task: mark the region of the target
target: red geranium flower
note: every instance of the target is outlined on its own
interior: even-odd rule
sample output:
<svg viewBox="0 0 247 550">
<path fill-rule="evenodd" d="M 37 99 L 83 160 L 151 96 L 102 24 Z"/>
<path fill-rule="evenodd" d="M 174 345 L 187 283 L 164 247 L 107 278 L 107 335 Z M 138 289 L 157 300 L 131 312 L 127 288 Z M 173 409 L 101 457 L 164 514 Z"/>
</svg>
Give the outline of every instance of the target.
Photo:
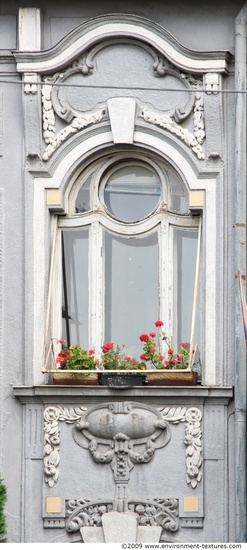
<svg viewBox="0 0 247 550">
<path fill-rule="evenodd" d="M 187 344 L 182 342 L 178 345 L 181 347 L 186 349 L 187 348 Z"/>
<path fill-rule="evenodd" d="M 155 323 L 155 326 L 158 327 L 163 326 L 164 325 L 163 321 L 159 320 L 158 319 Z"/>
<path fill-rule="evenodd" d="M 150 337 L 154 338 L 155 336 L 156 338 L 156 333 L 152 332 L 150 333 Z"/>
<path fill-rule="evenodd" d="M 183 360 L 183 356 L 181 355 L 177 355 L 177 357 L 178 361 L 182 361 Z"/>
<path fill-rule="evenodd" d="M 140 359 L 144 361 L 148 361 L 148 359 L 146 355 L 144 354 L 143 353 L 140 357 Z"/>
<path fill-rule="evenodd" d="M 113 349 L 114 344 L 110 342 L 107 343 L 102 346 L 102 351 L 103 353 L 107 353 L 110 349 Z"/>
<path fill-rule="evenodd" d="M 56 363 L 59 363 L 61 366 L 65 366 L 65 363 L 64 358 L 60 357 L 57 357 L 56 359 Z"/>
<path fill-rule="evenodd" d="M 169 349 L 167 353 L 169 354 L 167 355 L 173 355 L 174 351 L 173 349 Z"/>
<path fill-rule="evenodd" d="M 147 334 L 141 334 L 139 338 L 141 340 L 139 341 L 146 342 L 149 340 L 149 335 Z"/>
</svg>

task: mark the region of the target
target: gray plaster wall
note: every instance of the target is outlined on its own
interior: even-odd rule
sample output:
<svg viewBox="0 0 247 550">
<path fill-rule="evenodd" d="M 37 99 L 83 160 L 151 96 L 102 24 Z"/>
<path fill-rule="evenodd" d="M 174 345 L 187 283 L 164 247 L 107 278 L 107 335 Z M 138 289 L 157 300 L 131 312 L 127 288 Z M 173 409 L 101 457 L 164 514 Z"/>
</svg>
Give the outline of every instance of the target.
<svg viewBox="0 0 247 550">
<path fill-rule="evenodd" d="M 37 457 L 31 457 L 23 451 L 27 445 L 26 418 L 29 409 L 13 393 L 12 386 L 33 385 L 33 367 L 30 346 L 32 335 L 33 297 L 28 284 L 32 276 L 32 255 L 30 249 L 32 226 L 32 177 L 25 178 L 26 156 L 21 86 L 17 83 L 22 79 L 17 73 L 12 51 L 18 48 L 17 25 L 20 2 L 1 2 L 0 13 L 0 244 L 0 456 L 0 470 L 8 489 L 8 502 L 6 507 L 9 542 L 44 542 L 68 540 L 70 536 L 43 529 L 42 510 L 44 496 L 42 454 L 42 439 L 44 398 L 39 401 L 39 449 Z M 42 8 L 44 32 L 43 46 L 47 49 L 54 45 L 76 26 L 89 18 L 110 13 L 130 13 L 147 18 L 162 25 L 187 47 L 196 50 L 228 50 L 234 54 L 234 20 L 243 5 L 243 1 L 197 2 L 149 2 L 136 0 L 133 7 L 133 2 L 104 2 L 96 1 L 92 3 L 72 2 L 25 2 L 25 6 Z M 234 540 L 234 510 L 229 504 L 234 498 L 234 461 L 233 457 L 234 433 L 230 409 L 230 430 L 227 431 L 227 413 L 225 409 L 223 424 L 218 418 L 216 427 L 223 436 L 220 458 L 215 454 L 205 457 L 205 475 L 208 482 L 204 484 L 206 509 L 204 530 L 198 529 L 189 534 L 188 538 L 197 536 L 196 541 Z M 231 315 L 225 321 L 225 342 L 224 349 L 219 350 L 219 384 L 232 384 L 234 379 L 234 363 L 228 364 L 227 356 L 233 357 L 234 258 L 233 251 L 234 190 L 232 183 L 234 168 L 234 97 L 229 95 L 223 99 L 223 132 L 224 138 L 222 168 L 224 178 L 220 192 L 223 201 L 218 204 L 222 229 L 228 237 L 224 245 L 225 284 L 228 288 L 225 295 Z M 205 414 L 205 438 L 206 448 L 210 436 L 212 423 Z M 65 446 L 70 445 L 70 432 L 63 426 L 63 439 Z M 234 62 L 227 83 L 229 88 L 233 87 Z M 33 516 L 26 522 L 23 513 L 24 508 L 28 518 L 30 502 Z M 66 489 L 72 480 L 64 472 Z M 69 458 L 65 456 L 61 468 L 69 465 Z M 168 469 L 173 460 L 172 451 L 168 460 Z M 87 457 L 86 468 L 94 467 Z M 29 234 L 29 249 L 26 244 L 26 234 Z M 80 461 L 80 450 L 76 448 L 76 455 Z M 218 502 L 217 513 L 212 502 Z M 66 406 L 66 402 L 60 397 L 61 403 Z M 36 401 L 31 395 L 29 402 Z M 212 125 L 211 129 L 212 139 L 214 134 Z M 213 171 L 214 167 L 212 163 L 209 168 Z M 184 404 L 189 400 L 184 396 Z M 229 524 L 229 531 L 224 527 Z M 11 85 L 8 80 L 16 82 Z M 74 498 L 72 493 L 68 498 Z"/>
<path fill-rule="evenodd" d="M 96 0 L 92 5 L 75 0 L 70 6 L 65 2 L 45 2 L 31 1 L 25 2 L 25 7 L 34 7 L 42 9 L 44 18 L 44 47 L 49 48 L 64 37 L 70 30 L 87 19 L 108 13 L 130 13 L 144 17 L 157 22 L 163 26 L 189 48 L 198 50 L 227 49 L 231 51 L 234 46 L 234 20 L 243 6 L 242 0 L 234 2 L 219 0 L 216 5 L 213 1 L 198 2 L 194 1 L 185 4 L 183 1 L 167 2 L 163 3 L 158 0 L 151 2 L 137 0 L 134 5 L 132 1 L 108 1 Z M 10 22 L 10 17 L 16 15 L 20 4 L 16 2 L 9 2 L 1 7 L 1 17 L 5 16 L 4 26 L 10 27 L 13 34 L 13 20 Z M 4 49 L 9 47 L 5 45 Z"/>
</svg>

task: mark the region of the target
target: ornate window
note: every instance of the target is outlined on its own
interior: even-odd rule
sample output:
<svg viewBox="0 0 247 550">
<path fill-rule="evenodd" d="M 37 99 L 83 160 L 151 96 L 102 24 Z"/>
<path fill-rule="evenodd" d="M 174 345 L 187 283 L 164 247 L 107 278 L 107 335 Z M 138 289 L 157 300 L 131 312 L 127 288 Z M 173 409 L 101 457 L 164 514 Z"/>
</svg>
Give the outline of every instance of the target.
<svg viewBox="0 0 247 550">
<path fill-rule="evenodd" d="M 190 343 L 198 235 L 198 216 L 189 213 L 188 196 L 185 184 L 180 176 L 171 166 L 152 155 L 146 156 L 129 150 L 105 156 L 84 168 L 75 179 L 68 196 L 68 214 L 60 217 L 58 223 L 61 246 L 62 279 L 59 288 L 62 303 L 55 309 L 63 314 L 56 319 L 58 333 L 71 345 L 78 343 L 83 347 L 93 347 L 99 352 L 104 340 L 126 345 L 126 353 L 139 357 L 138 341 L 139 333 L 152 330 L 155 320 L 160 319 L 164 321 L 166 331 L 172 338 L 173 345 L 177 346 L 180 341 Z M 197 318 L 195 340 L 199 341 L 199 318 Z"/>
</svg>

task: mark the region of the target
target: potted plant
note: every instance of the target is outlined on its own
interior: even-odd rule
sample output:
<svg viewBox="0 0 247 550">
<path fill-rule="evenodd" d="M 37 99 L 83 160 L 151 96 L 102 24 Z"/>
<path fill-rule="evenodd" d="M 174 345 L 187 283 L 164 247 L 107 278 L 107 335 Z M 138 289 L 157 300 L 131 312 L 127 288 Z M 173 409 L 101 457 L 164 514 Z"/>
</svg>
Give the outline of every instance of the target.
<svg viewBox="0 0 247 550">
<path fill-rule="evenodd" d="M 139 338 L 143 345 L 143 352 L 138 361 L 125 353 L 125 344 L 114 346 L 114 342 L 106 342 L 101 348 L 101 356 L 96 358 L 94 349 L 85 350 L 78 344 L 67 347 L 64 340 L 57 341 L 62 347 L 56 358 L 56 363 L 60 367 L 55 371 L 51 371 L 54 384 L 97 384 L 117 386 L 142 385 L 146 383 L 153 385 L 187 385 L 196 384 L 196 374 L 191 369 L 189 363 L 190 355 L 186 343 L 180 342 L 179 350 L 175 352 L 168 336 L 163 330 L 163 324 L 162 320 L 156 320 L 155 325 L 157 332 L 143 333 Z M 163 355 L 160 350 L 162 341 L 166 342 L 166 349 Z M 158 344 L 155 343 L 158 338 Z"/>
<path fill-rule="evenodd" d="M 140 362 L 128 355 L 124 353 L 125 344 L 115 346 L 113 342 L 108 342 L 102 346 L 101 363 L 103 370 L 100 377 L 100 381 L 102 385 L 117 386 L 144 385 L 147 380 L 144 372 L 146 369 L 146 365 L 144 361 Z"/>
<path fill-rule="evenodd" d="M 162 328 L 164 324 L 162 320 L 157 320 L 154 325 L 158 331 L 158 335 L 154 332 L 141 334 L 139 338 L 143 343 L 143 352 L 140 358 L 146 362 L 146 367 L 148 370 L 148 381 L 149 385 L 195 385 L 197 381 L 197 374 L 190 369 L 190 355 L 187 343 L 180 342 L 178 351 L 175 352 L 168 336 L 163 330 Z M 160 341 L 165 341 L 167 349 L 164 355 L 160 351 Z M 158 337 L 158 350 L 157 348 L 155 340 L 156 336 Z"/>
<path fill-rule="evenodd" d="M 60 366 L 55 371 L 51 371 L 52 375 L 53 383 L 58 384 L 81 384 L 98 385 L 98 373 L 96 372 L 98 368 L 98 362 L 95 358 L 95 354 L 94 350 L 85 351 L 79 344 L 67 347 L 65 340 L 57 340 L 57 343 L 62 345 L 62 349 L 58 354 L 56 358 L 56 364 Z"/>
<path fill-rule="evenodd" d="M 58 340 L 57 343 L 61 344 L 62 348 L 56 358 L 56 362 L 59 366 L 56 371 L 51 371 L 54 384 L 79 384 L 94 385 L 100 382 L 104 385 L 127 385 L 131 384 L 139 385 L 145 383 L 144 377 L 135 371 L 142 371 L 146 369 L 145 361 L 139 362 L 124 353 L 124 349 L 125 345 L 114 347 L 114 343 L 110 342 L 103 345 L 101 349 L 102 353 L 99 359 L 95 358 L 95 351 L 91 349 L 87 351 L 83 349 L 78 344 L 67 347 L 65 340 Z M 127 374 L 129 379 L 120 376 L 123 371 Z"/>
</svg>

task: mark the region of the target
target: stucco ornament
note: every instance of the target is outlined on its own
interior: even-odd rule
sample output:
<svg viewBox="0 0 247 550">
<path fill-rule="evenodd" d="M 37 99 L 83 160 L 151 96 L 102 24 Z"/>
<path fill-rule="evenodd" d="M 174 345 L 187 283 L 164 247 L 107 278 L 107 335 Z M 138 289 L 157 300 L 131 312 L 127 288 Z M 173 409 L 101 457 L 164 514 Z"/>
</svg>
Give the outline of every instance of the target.
<svg viewBox="0 0 247 550">
<path fill-rule="evenodd" d="M 160 526 L 163 530 L 174 532 L 178 530 L 179 526 L 179 521 L 178 517 L 179 509 L 179 504 L 178 499 L 170 499 L 128 499 L 126 502 L 126 508 L 125 512 L 131 512 L 137 514 L 139 517 L 138 525 L 143 526 Z M 70 533 L 74 533 L 78 531 L 83 527 L 102 527 L 102 516 L 114 510 L 115 506 L 114 500 L 100 500 L 92 501 L 84 499 L 70 500 L 66 502 L 66 530 Z"/>
<path fill-rule="evenodd" d="M 85 410 L 79 407 L 74 409 L 70 408 L 63 408 L 53 406 L 47 407 L 44 412 L 44 468 L 45 480 L 51 488 L 53 487 L 55 482 L 57 482 L 59 473 L 60 451 L 60 438 L 59 421 L 64 421 L 67 423 L 74 423 L 79 419 L 84 411 Z"/>
<path fill-rule="evenodd" d="M 201 469 L 202 461 L 202 433 L 200 428 L 201 418 L 202 418 L 201 411 L 196 408 L 190 408 L 186 413 L 186 421 L 187 419 L 185 442 L 187 446 L 186 453 L 187 481 L 194 489 L 197 485 L 197 483 L 201 481 L 202 475 Z"/>
<path fill-rule="evenodd" d="M 175 135 L 188 146 L 189 146 L 196 155 L 199 160 L 203 160 L 205 156 L 203 148 L 203 143 L 206 137 L 204 118 L 204 109 L 203 92 L 201 92 L 203 81 L 195 79 L 191 76 L 182 75 L 185 81 L 191 86 L 191 90 L 194 90 L 193 115 L 193 132 L 180 124 L 186 116 L 182 116 L 181 111 L 178 110 L 172 115 L 153 111 L 145 107 L 142 108 L 141 115 L 146 122 L 156 125 L 166 130 Z"/>
<path fill-rule="evenodd" d="M 136 115 L 138 119 L 158 126 L 175 135 L 193 150 L 199 159 L 204 159 L 204 152 L 202 146 L 205 136 L 203 95 L 200 90 L 202 86 L 202 80 L 180 70 L 153 48 L 142 42 L 128 38 L 120 40 L 116 38 L 110 41 L 106 39 L 81 55 L 61 72 L 57 72 L 50 76 L 45 76 L 42 88 L 43 122 L 43 138 L 47 145 L 43 153 L 43 160 L 47 161 L 56 150 L 67 138 L 90 125 L 109 120 L 108 103 L 109 98 L 134 98 L 139 108 Z M 57 132 L 56 127 L 60 125 L 68 124 Z M 126 87 L 126 77 L 129 81 Z"/>
<path fill-rule="evenodd" d="M 50 157 L 61 144 L 72 135 L 85 128 L 93 124 L 100 122 L 103 118 L 105 113 L 105 109 L 101 109 L 89 114 L 85 113 L 73 118 L 73 114 L 70 118 L 73 119 L 70 125 L 68 125 L 56 133 L 56 120 L 51 97 L 52 89 L 52 85 L 47 84 L 42 87 L 43 120 L 43 136 L 44 140 L 47 145 L 43 154 L 43 160 L 48 160 Z M 46 77 L 45 82 L 53 81 L 55 82 L 58 77 L 56 74 L 54 78 Z"/>
<path fill-rule="evenodd" d="M 135 464 L 140 464 L 147 463 L 151 461 L 157 449 L 167 445 L 171 437 L 171 431 L 168 422 L 163 419 L 159 411 L 151 407 L 138 403 L 121 402 L 108 405 L 104 404 L 98 405 L 86 411 L 80 420 L 76 424 L 73 430 L 73 437 L 77 444 L 89 450 L 95 462 L 102 463 L 110 463 L 113 473 L 115 482 L 128 483 L 130 476 L 130 472 Z"/>
<path fill-rule="evenodd" d="M 45 480 L 51 488 L 57 482 L 59 473 L 60 451 L 60 434 L 59 425 L 60 421 L 75 425 L 73 429 L 73 436 L 76 443 L 89 451 L 94 461 L 101 464 L 110 464 L 112 469 L 115 483 L 128 484 L 132 468 L 137 464 L 141 465 L 151 461 L 156 451 L 168 444 L 171 438 L 171 425 L 186 422 L 184 443 L 186 444 L 186 475 L 187 481 L 194 489 L 202 478 L 202 437 L 201 424 L 202 414 L 198 408 L 174 407 L 166 407 L 159 410 L 153 407 L 141 403 L 117 402 L 109 405 L 105 403 L 87 409 L 82 407 L 59 407 L 51 406 L 45 409 L 44 416 L 44 466 Z"/>
</svg>

